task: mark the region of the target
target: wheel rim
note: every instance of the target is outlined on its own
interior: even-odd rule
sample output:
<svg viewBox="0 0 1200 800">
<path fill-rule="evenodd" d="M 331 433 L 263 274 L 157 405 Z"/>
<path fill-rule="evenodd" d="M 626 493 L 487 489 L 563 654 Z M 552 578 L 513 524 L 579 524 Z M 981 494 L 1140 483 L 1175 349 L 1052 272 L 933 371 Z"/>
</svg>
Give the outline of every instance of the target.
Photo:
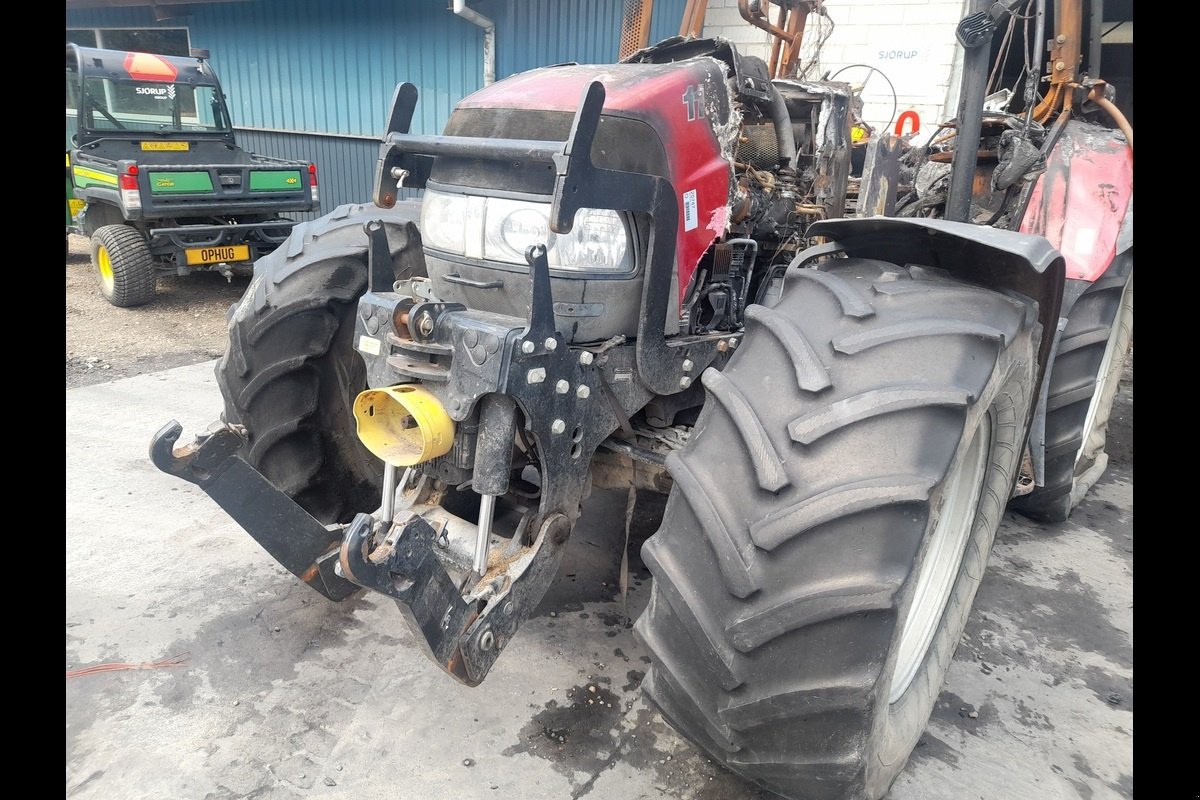
<svg viewBox="0 0 1200 800">
<path fill-rule="evenodd" d="M 101 282 L 103 288 L 106 293 L 112 293 L 114 286 L 114 278 L 110 256 L 105 246 L 99 245 L 97 252 L 97 264 Z"/>
<path fill-rule="evenodd" d="M 892 677 L 889 703 L 894 703 L 902 697 L 921 668 L 955 584 L 964 553 L 972 530 L 990 451 L 990 414 L 976 432 L 961 462 L 947 481 L 941 512 L 931 537 L 926 556 L 917 575 L 913 599 L 901 633 L 895 670 Z"/>
<path fill-rule="evenodd" d="M 1103 398 L 1110 380 L 1113 361 L 1117 356 L 1116 343 L 1120 330 L 1122 311 L 1126 305 L 1132 280 L 1130 278 L 1123 289 L 1102 360 L 1084 423 L 1081 443 L 1074 462 L 1077 467 L 1087 449 L 1087 443 L 1091 437 Z"/>
</svg>

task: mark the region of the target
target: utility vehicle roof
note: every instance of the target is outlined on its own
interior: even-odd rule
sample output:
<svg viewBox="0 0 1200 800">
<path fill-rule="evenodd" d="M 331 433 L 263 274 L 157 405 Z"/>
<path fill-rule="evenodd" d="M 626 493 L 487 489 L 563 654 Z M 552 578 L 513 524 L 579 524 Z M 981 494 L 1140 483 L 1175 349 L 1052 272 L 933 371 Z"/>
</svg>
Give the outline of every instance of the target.
<svg viewBox="0 0 1200 800">
<path fill-rule="evenodd" d="M 99 77 L 122 81 L 134 80 L 217 86 L 218 82 L 215 74 L 206 61 L 197 58 L 82 47 L 68 43 L 66 54 L 68 67 L 78 66 L 84 77 Z"/>
</svg>

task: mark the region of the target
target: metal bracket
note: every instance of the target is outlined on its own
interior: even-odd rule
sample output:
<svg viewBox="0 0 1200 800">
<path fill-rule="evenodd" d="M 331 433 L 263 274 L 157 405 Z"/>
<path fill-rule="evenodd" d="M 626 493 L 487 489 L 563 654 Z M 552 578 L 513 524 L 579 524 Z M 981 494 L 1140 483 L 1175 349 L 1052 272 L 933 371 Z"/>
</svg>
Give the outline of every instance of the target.
<svg viewBox="0 0 1200 800">
<path fill-rule="evenodd" d="M 409 82 L 400 82 L 395 88 L 390 109 L 385 135 L 392 132 L 401 133 L 408 133 L 418 97 L 417 86 Z"/>
<path fill-rule="evenodd" d="M 900 159 L 902 152 L 900 136 L 885 134 L 872 138 L 867 147 L 856 211 L 858 216 L 894 216 L 899 178 Z"/>
<path fill-rule="evenodd" d="M 424 518 L 415 515 L 402 524 L 395 525 L 381 543 L 371 550 L 372 516 L 360 513 L 346 530 L 338 561 L 340 573 L 356 583 L 396 599 L 414 633 L 420 633 L 435 661 L 458 680 L 470 686 L 479 685 L 523 621 L 534 609 L 555 575 L 571 525 L 562 514 L 552 515 L 540 528 L 536 541 L 521 558 L 525 563 L 519 577 L 497 588 L 486 601 L 466 602 L 435 554 L 438 534 Z M 505 580 L 506 569 L 491 568 L 480 583 L 496 586 Z M 491 613 L 484 613 L 486 603 Z"/>
<path fill-rule="evenodd" d="M 539 348 L 549 338 L 556 338 L 555 316 L 547 254 L 547 250 L 544 244 L 528 246 L 524 255 L 530 268 L 531 286 L 531 300 L 528 324 L 522 333 L 522 338 L 535 342 Z"/>
<path fill-rule="evenodd" d="M 243 435 L 233 427 L 225 425 L 179 449 L 173 447 L 182 432 L 182 426 L 174 419 L 156 433 L 150 444 L 150 459 L 161 471 L 196 484 L 207 494 L 276 560 L 315 590 L 331 600 L 342 600 L 357 591 L 357 587 L 333 573 L 334 558 L 341 538 L 341 529 L 328 529 L 272 484 L 239 455 L 245 443 Z"/>
<path fill-rule="evenodd" d="M 387 292 L 391 290 L 395 281 L 395 271 L 385 228 L 381 220 L 372 220 L 363 224 L 368 239 L 369 287 L 370 292 Z"/>
<path fill-rule="evenodd" d="M 437 532 L 422 517 L 413 517 L 404 524 L 394 526 L 379 546 L 370 549 L 375 520 L 369 514 L 359 513 L 347 528 L 339 552 L 339 571 L 347 579 L 397 600 L 412 617 L 410 621 L 425 639 L 436 662 L 460 680 L 470 683 L 459 652 L 459 638 L 477 615 L 475 609 L 464 602 L 456 586 L 434 553 Z"/>
<path fill-rule="evenodd" d="M 406 163 L 402 155 L 392 151 L 387 141 L 391 134 L 405 135 L 409 132 L 418 97 L 417 87 L 409 82 L 401 82 L 395 88 L 375 172 L 373 200 L 380 208 L 393 208 L 403 183 L 415 173 L 416 188 L 422 188 L 428 175 L 432 159 L 419 157 L 412 162 Z M 403 173 L 402 177 L 396 178 L 397 171 Z"/>
</svg>

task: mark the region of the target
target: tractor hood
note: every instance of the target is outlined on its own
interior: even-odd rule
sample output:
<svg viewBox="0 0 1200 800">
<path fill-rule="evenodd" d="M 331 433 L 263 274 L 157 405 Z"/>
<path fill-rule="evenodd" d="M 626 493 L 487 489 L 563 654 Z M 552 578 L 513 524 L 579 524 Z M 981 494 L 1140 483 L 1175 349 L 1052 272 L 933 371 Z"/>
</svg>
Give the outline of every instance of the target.
<svg viewBox="0 0 1200 800">
<path fill-rule="evenodd" d="M 728 65 L 708 56 L 670 63 L 628 63 L 612 65 L 566 65 L 536 69 L 509 77 L 464 98 L 456 107 L 445 130 L 448 135 L 513 139 L 568 140 L 573 116 L 590 83 L 599 81 L 606 91 L 600 128 L 594 143 L 592 156 L 596 164 L 610 169 L 659 175 L 670 180 L 677 194 L 679 227 L 676 246 L 679 297 L 684 294 L 703 254 L 717 237 L 724 233 L 729 216 L 732 176 L 731 153 L 739 125 L 727 80 Z M 504 175 L 491 185 L 534 194 L 548 194 L 553 173 L 523 169 L 523 175 Z M 477 161 L 459 170 L 450 159 L 440 159 L 432 177 L 441 184 L 465 184 L 479 170 Z"/>
<path fill-rule="evenodd" d="M 595 80 L 603 83 L 606 91 L 605 114 L 626 112 L 639 116 L 655 112 L 664 119 L 678 120 L 685 124 L 696 121 L 698 110 L 711 116 L 713 125 L 721 126 L 727 121 L 729 110 L 728 91 L 725 86 L 725 65 L 713 58 L 701 58 L 672 64 L 622 64 L 588 65 L 574 64 L 540 68 L 514 75 L 467 96 L 458 104 L 457 108 L 518 108 L 575 112 L 588 85 Z M 703 98 L 698 106 L 693 98 L 683 97 L 688 87 L 695 87 Z"/>
</svg>

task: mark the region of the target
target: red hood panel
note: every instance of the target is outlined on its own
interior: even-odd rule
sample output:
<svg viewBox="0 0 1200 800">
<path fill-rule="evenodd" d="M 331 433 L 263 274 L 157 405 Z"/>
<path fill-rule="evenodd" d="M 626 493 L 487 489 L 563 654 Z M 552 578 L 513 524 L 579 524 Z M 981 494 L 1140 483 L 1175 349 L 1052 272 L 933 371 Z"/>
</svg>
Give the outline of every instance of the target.
<svg viewBox="0 0 1200 800">
<path fill-rule="evenodd" d="M 662 141 L 669 160 L 669 179 L 676 190 L 679 222 L 676 257 L 680 302 L 685 296 L 701 256 L 724 230 L 728 219 L 732 174 L 731 161 L 722 153 L 731 150 L 737 126 L 730 124 L 731 99 L 722 63 L 708 58 L 665 64 L 571 65 L 536 69 L 507 78 L 462 99 L 457 108 L 501 108 L 576 112 L 588 85 L 598 79 L 606 88 L 605 114 L 642 120 L 654 129 Z"/>
<path fill-rule="evenodd" d="M 597 79 L 604 84 L 606 91 L 605 111 L 634 110 L 645 111 L 662 101 L 663 91 L 672 90 L 679 82 L 681 73 L 692 75 L 688 64 L 651 65 L 639 64 L 612 64 L 608 65 L 571 65 L 534 69 L 502 80 L 469 95 L 458 104 L 458 108 L 517 108 L 575 112 L 588 85 Z"/>
</svg>

